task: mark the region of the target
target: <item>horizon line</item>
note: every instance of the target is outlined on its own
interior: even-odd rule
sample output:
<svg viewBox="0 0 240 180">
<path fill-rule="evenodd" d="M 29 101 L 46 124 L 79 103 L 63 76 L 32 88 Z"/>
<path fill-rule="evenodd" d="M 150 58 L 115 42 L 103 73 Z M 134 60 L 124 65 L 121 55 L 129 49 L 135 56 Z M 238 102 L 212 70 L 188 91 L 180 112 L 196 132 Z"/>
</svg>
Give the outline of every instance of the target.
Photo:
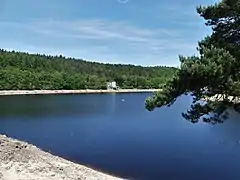
<svg viewBox="0 0 240 180">
<path fill-rule="evenodd" d="M 115 65 L 132 66 L 138 67 L 153 68 L 161 67 L 174 68 L 178 68 L 178 66 L 162 65 L 145 65 L 125 63 L 119 63 L 103 62 L 99 62 L 96 60 L 88 60 L 84 58 L 76 57 L 67 56 L 62 54 L 50 54 L 34 52 L 22 51 L 21 50 L 7 49 L 0 48 L 0 51 L 3 52 L 23 53 L 25 54 L 34 55 L 46 56 L 62 58 L 67 60 L 68 59 L 83 61 L 91 63 L 94 63 L 108 65 Z"/>
</svg>

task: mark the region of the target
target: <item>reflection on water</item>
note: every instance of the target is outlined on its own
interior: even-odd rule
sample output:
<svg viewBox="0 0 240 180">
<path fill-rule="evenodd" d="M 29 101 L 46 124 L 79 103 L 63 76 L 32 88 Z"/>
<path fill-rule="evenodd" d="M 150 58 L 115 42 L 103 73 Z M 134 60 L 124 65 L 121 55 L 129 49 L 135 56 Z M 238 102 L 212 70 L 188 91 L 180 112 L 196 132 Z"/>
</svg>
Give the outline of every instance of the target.
<svg viewBox="0 0 240 180">
<path fill-rule="evenodd" d="M 106 109 L 110 107 L 111 110 L 113 106 L 109 106 L 109 99 L 115 96 L 108 98 L 104 95 L 100 95 L 96 97 L 92 102 L 87 99 L 95 95 L 88 95 L 88 97 L 80 94 L 81 98 L 76 100 L 77 95 L 27 95 L 25 96 L 6 96 L 0 97 L 0 116 L 12 117 L 16 116 L 17 117 L 21 116 L 28 117 L 48 116 L 75 115 L 88 115 L 100 113 L 98 114 L 104 114 L 109 109 Z M 114 102 L 111 103 L 114 105 Z"/>
<path fill-rule="evenodd" d="M 211 133 L 216 136 L 216 138 L 220 139 L 220 142 L 223 143 L 235 143 L 240 144 L 240 114 L 237 112 L 232 110 L 229 114 L 229 119 L 228 119 L 222 124 L 216 125 L 218 126 L 213 126 L 211 130 Z"/>
<path fill-rule="evenodd" d="M 144 107 L 145 98 L 149 96 L 149 93 L 125 93 L 121 94 L 58 95 L 46 95 L 12 96 L 0 97 L 0 133 L 4 133 L 20 139 L 25 140 L 53 153 L 79 163 L 86 164 L 110 173 L 125 177 L 132 177 L 133 179 L 146 180 L 171 179 L 198 180 L 198 179 L 239 180 L 240 176 L 239 168 L 240 164 L 240 144 L 238 143 L 240 139 L 240 129 L 239 114 L 232 112 L 230 119 L 223 124 L 213 126 L 205 123 L 192 124 L 181 117 L 181 112 L 186 111 L 186 109 L 191 103 L 191 97 L 181 97 L 172 107 L 158 109 L 152 112 L 148 112 Z"/>
<path fill-rule="evenodd" d="M 115 105 L 116 103 L 116 93 L 113 93 L 108 95 L 111 97 L 111 103 L 110 107 L 109 107 L 111 112 L 114 112 L 116 107 Z"/>
</svg>

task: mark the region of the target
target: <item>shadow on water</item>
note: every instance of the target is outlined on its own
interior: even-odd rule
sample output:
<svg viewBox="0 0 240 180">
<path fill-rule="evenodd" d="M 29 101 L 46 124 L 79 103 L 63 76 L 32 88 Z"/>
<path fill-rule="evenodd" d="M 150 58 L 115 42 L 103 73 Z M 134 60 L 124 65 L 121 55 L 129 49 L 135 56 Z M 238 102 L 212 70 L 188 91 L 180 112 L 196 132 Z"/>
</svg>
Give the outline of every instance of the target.
<svg viewBox="0 0 240 180">
<path fill-rule="evenodd" d="M 214 134 L 217 138 L 221 140 L 222 143 L 235 143 L 240 144 L 240 115 L 238 112 L 231 110 L 229 114 L 229 116 L 224 123 L 213 126 L 212 126 L 211 130 L 212 134 Z"/>
<path fill-rule="evenodd" d="M 197 124 L 193 124 L 181 117 L 181 113 L 187 109 L 191 103 L 192 99 L 188 96 L 179 98 L 177 102 L 169 108 L 165 107 L 149 113 L 144 106 L 144 102 L 149 93 L 124 93 L 122 94 L 54 95 L 26 96 L 16 96 L 0 97 L 0 133 L 4 133 L 8 135 L 34 144 L 45 150 L 73 161 L 93 167 L 118 176 L 140 180 L 177 179 L 193 180 L 204 179 L 235 180 L 240 178 L 239 165 L 240 167 L 240 145 L 239 143 L 240 133 L 239 115 L 232 113 L 230 119 L 224 123 L 215 126 L 201 122 Z"/>
</svg>

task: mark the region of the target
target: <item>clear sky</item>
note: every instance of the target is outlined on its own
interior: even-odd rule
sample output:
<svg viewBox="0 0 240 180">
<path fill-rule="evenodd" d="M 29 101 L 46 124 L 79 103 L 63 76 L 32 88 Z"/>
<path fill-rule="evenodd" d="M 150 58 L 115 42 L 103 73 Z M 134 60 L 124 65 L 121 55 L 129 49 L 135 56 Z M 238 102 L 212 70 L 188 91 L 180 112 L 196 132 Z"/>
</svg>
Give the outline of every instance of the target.
<svg viewBox="0 0 240 180">
<path fill-rule="evenodd" d="M 217 0 L 0 0 L 0 48 L 9 50 L 26 51 L 32 53 L 42 53 L 54 55 L 61 55 L 80 58 L 88 60 L 109 63 L 135 64 L 142 65 L 156 65 L 179 66 L 178 55 L 193 55 L 197 53 L 196 48 L 197 42 L 206 35 L 210 33 L 210 29 L 204 25 L 204 21 L 196 12 L 196 6 L 199 5 L 213 4 Z"/>
</svg>

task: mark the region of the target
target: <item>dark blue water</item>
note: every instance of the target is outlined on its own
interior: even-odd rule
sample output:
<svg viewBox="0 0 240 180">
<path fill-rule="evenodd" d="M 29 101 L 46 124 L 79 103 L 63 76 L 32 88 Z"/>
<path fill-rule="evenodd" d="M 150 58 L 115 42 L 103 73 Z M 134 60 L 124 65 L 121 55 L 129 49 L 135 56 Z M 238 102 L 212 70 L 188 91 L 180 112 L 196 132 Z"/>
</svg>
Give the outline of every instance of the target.
<svg viewBox="0 0 240 180">
<path fill-rule="evenodd" d="M 45 150 L 70 160 L 96 168 L 108 173 L 127 178 L 142 180 L 157 180 L 161 179 L 180 180 L 178 179 L 191 180 L 206 179 L 231 180 L 240 179 L 240 119 L 238 114 L 232 114 L 231 119 L 221 125 L 214 126 L 203 123 L 196 124 L 192 124 L 181 117 L 181 112 L 186 110 L 191 102 L 191 97 L 182 97 L 170 108 L 161 108 L 149 113 L 144 107 L 145 98 L 149 96 L 149 93 L 127 93 L 129 94 L 67 95 L 50 95 L 12 96 L 0 97 L 0 133 L 32 143 Z"/>
</svg>

